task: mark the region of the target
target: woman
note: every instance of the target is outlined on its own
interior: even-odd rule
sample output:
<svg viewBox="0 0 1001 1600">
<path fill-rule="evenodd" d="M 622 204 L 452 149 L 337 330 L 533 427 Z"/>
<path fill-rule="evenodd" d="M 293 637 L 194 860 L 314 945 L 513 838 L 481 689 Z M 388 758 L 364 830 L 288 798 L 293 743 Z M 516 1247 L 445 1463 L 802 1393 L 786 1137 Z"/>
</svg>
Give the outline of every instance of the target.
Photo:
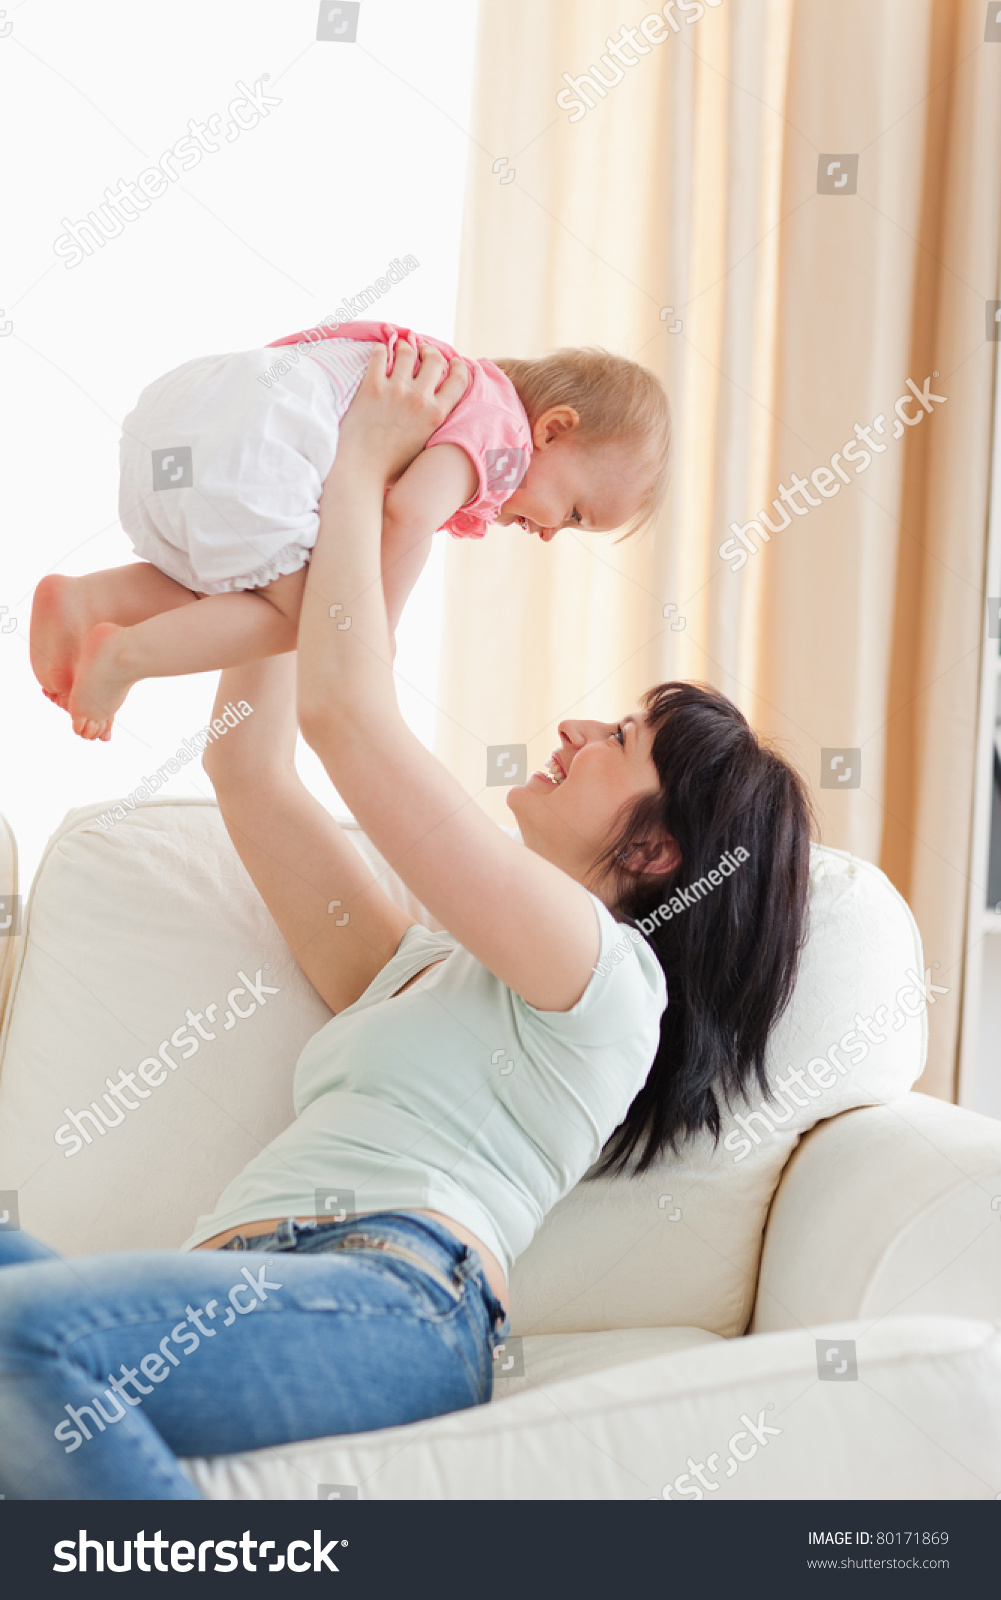
<svg viewBox="0 0 1001 1600">
<path fill-rule="evenodd" d="M 791 990 L 806 905 L 809 829 L 802 784 L 723 697 L 689 685 L 664 685 L 618 725 L 566 721 L 553 759 L 508 797 L 526 849 L 495 828 L 408 730 L 396 707 L 379 547 L 384 484 L 411 460 L 465 386 L 459 363 L 440 386 L 443 358 L 400 345 L 392 377 L 373 364 L 344 423 L 337 459 L 325 486 L 298 636 L 298 722 L 360 824 L 449 933 L 431 934 L 388 900 L 339 828 L 296 779 L 290 656 L 224 673 L 218 695 L 248 699 L 255 712 L 205 757 L 226 825 L 248 870 L 308 978 L 337 1016 L 308 1043 L 296 1068 L 296 1121 L 231 1183 L 184 1250 L 63 1260 L 20 1233 L 0 1234 L 0 1489 L 9 1498 L 198 1499 L 178 1459 L 389 1426 L 488 1401 L 492 1352 L 506 1335 L 507 1272 L 548 1211 L 592 1165 L 643 1167 L 685 1133 L 718 1126 L 718 1099 L 763 1071 L 765 1041 Z M 632 925 L 738 849 L 742 864 L 681 914 L 652 917 L 649 942 Z"/>
</svg>

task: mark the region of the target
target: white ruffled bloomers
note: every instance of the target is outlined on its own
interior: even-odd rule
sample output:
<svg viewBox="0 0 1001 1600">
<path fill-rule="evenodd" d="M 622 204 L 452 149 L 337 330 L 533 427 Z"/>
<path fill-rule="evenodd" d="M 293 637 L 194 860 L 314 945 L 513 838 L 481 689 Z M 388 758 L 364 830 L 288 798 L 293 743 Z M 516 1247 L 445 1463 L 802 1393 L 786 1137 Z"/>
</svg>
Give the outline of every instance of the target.
<svg viewBox="0 0 1001 1600">
<path fill-rule="evenodd" d="M 318 498 L 337 449 L 339 419 L 330 382 L 318 366 L 305 360 L 278 378 L 273 376 L 274 350 L 268 348 L 192 359 L 148 385 L 122 426 L 119 516 L 137 554 L 187 588 L 206 595 L 252 589 L 300 569 L 307 563 L 318 532 Z M 357 345 L 360 383 L 369 347 Z"/>
</svg>

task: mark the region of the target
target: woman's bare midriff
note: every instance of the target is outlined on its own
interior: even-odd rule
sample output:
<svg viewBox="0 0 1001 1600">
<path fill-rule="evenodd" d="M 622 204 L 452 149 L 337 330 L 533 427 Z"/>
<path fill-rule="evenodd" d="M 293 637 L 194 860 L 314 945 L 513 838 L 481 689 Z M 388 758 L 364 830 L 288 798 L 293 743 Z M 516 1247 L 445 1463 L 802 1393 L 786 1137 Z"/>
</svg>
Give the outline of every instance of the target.
<svg viewBox="0 0 1001 1600">
<path fill-rule="evenodd" d="M 478 1251 L 483 1264 L 484 1275 L 493 1293 L 507 1312 L 507 1280 L 503 1269 L 497 1259 L 478 1237 L 446 1215 L 427 1209 L 399 1208 L 417 1216 L 427 1216 L 442 1224 L 456 1239 Z M 286 1217 L 277 1217 L 239 1224 L 221 1232 L 194 1248 L 201 1249 L 219 1249 L 237 1235 L 241 1235 L 250 1242 L 255 1236 L 273 1232 Z M 394 998 L 409 988 L 440 962 L 434 962 L 415 975 L 394 994 Z M 296 1217 L 299 1222 L 329 1223 L 330 1217 Z M 363 1221 L 366 1213 L 349 1213 L 348 1217 Z"/>
<path fill-rule="evenodd" d="M 459 1240 L 475 1249 L 481 1257 L 485 1276 L 492 1291 L 507 1312 L 507 1284 L 505 1275 L 497 1259 L 476 1236 L 449 1217 L 435 1211 L 399 1208 L 414 1216 L 427 1216 L 438 1222 Z M 195 1249 L 219 1249 L 239 1233 L 250 1243 L 254 1236 L 273 1233 L 284 1217 L 265 1220 L 257 1220 L 230 1228 L 199 1245 Z M 324 1217 L 299 1217 L 294 1220 L 329 1224 L 330 1216 Z M 356 1218 L 360 1222 L 379 1213 L 348 1213 L 348 1219 Z"/>
</svg>

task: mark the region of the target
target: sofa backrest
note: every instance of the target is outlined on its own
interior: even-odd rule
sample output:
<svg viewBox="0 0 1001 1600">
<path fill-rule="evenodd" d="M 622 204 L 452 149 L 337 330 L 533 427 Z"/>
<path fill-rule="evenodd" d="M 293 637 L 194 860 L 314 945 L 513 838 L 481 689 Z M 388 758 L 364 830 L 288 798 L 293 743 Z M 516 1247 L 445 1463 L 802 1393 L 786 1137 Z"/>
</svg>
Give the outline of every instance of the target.
<svg viewBox="0 0 1001 1600">
<path fill-rule="evenodd" d="M 94 806 L 71 813 L 46 848 L 26 910 L 24 939 L 0 1044 L 0 1191 L 17 1190 L 21 1224 L 66 1253 L 178 1245 L 240 1167 L 292 1119 L 291 1080 L 299 1050 L 331 1014 L 302 974 L 241 864 L 212 802 L 176 799 L 143 805 L 111 827 Z M 743 1330 L 751 1314 L 764 1219 L 784 1165 L 801 1134 L 823 1116 L 902 1095 L 922 1070 L 926 1041 L 920 942 L 909 910 L 877 868 L 837 851 L 814 848 L 809 933 L 794 999 L 771 1040 L 769 1078 L 788 1084 L 765 1106 L 758 1094 L 727 1112 L 719 1145 L 697 1138 L 641 1178 L 585 1180 L 552 1212 L 511 1276 L 514 1332 L 564 1332 L 623 1326 L 689 1325 L 729 1336 Z M 397 902 L 430 921 L 358 830 L 351 837 Z M 192 1040 L 191 1015 L 211 1037 L 183 1055 L 172 1035 Z M 98 1101 L 114 1125 L 103 1130 L 91 1104 Z"/>
<path fill-rule="evenodd" d="M 13 833 L 6 819 L 0 814 L 0 1020 L 4 1014 L 11 980 L 19 948 L 19 900 L 17 847 Z"/>
</svg>

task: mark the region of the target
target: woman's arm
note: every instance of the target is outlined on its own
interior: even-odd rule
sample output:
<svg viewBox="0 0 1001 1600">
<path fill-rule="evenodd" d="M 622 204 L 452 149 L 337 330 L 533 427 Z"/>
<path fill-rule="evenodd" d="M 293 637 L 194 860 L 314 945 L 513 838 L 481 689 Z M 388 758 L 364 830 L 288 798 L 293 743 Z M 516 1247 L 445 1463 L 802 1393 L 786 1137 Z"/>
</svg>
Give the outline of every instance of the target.
<svg viewBox="0 0 1001 1600">
<path fill-rule="evenodd" d="M 331 1009 L 338 1012 L 358 998 L 394 953 L 412 918 L 390 901 L 339 825 L 303 786 L 295 770 L 295 654 L 285 654 L 222 672 L 213 716 L 219 716 L 228 700 L 248 702 L 253 713 L 205 751 L 204 767 L 216 791 L 222 817 L 235 848 L 289 946 L 314 987 Z"/>
<path fill-rule="evenodd" d="M 568 1011 L 584 991 L 599 951 L 599 932 L 595 912 L 583 887 L 539 855 L 518 845 L 491 823 L 460 786 L 410 732 L 399 713 L 392 677 L 390 638 L 380 568 L 380 544 L 384 484 L 420 447 L 465 389 L 465 372 L 458 363 L 436 396 L 433 387 L 445 364 L 435 351 L 425 351 L 419 376 L 412 377 L 413 352 L 401 341 L 390 377 L 377 353 L 342 425 L 337 456 L 320 498 L 320 532 L 312 555 L 299 630 L 299 716 L 301 728 L 356 818 L 410 888 L 456 938 L 505 983 L 537 1008 Z"/>
</svg>

